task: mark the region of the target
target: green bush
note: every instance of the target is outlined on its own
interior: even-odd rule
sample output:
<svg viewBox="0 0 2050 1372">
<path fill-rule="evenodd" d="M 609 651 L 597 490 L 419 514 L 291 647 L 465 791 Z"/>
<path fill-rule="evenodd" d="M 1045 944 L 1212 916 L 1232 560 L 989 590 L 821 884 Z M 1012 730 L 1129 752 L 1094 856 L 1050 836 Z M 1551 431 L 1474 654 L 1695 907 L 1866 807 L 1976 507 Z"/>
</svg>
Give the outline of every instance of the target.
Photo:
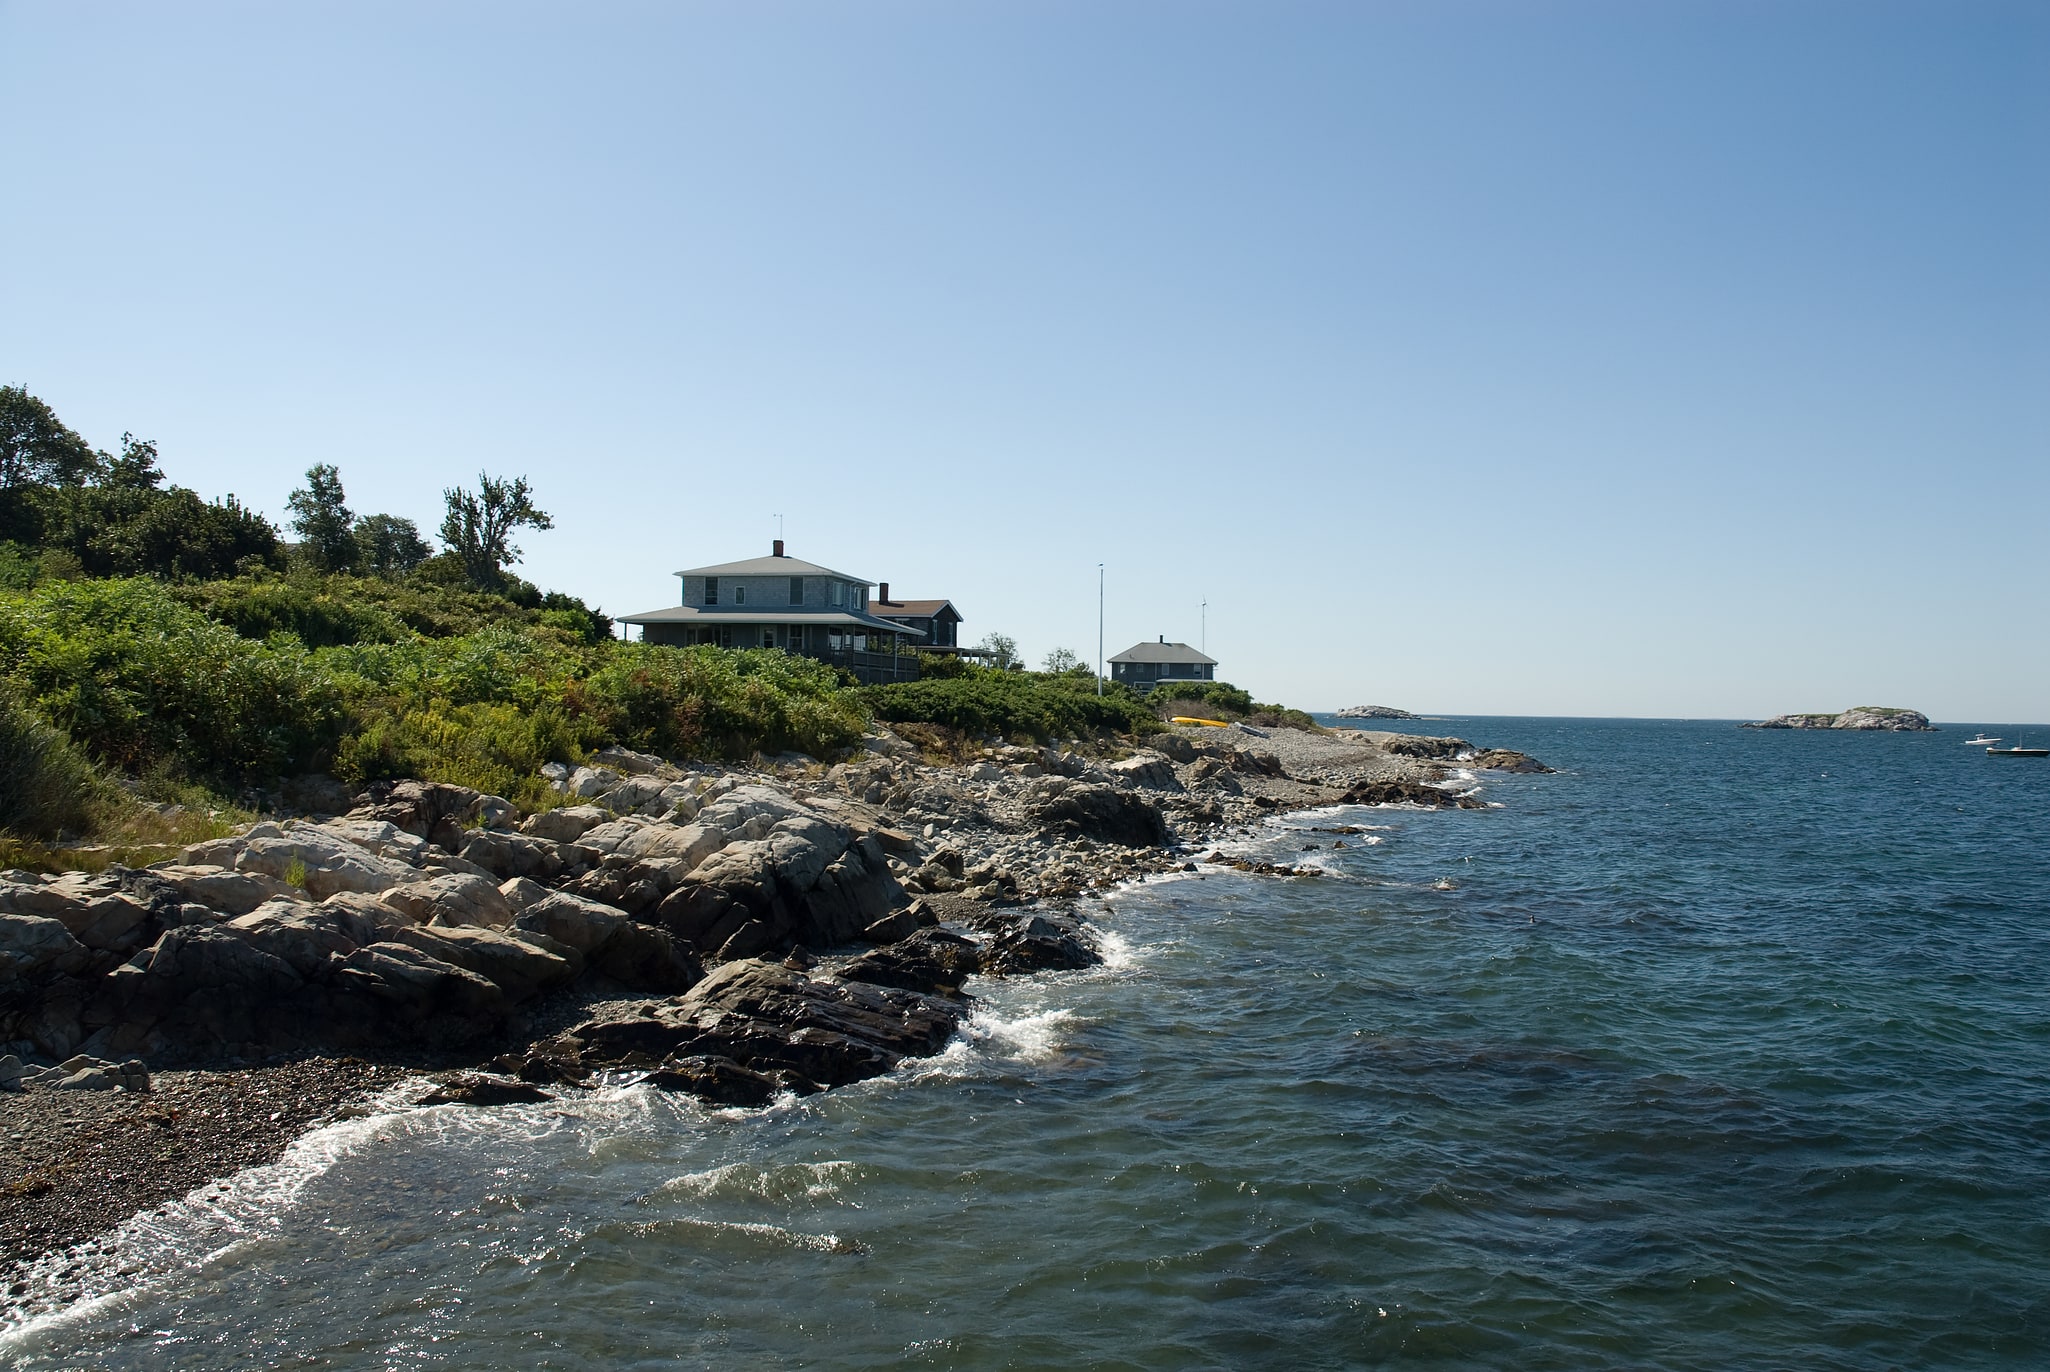
<svg viewBox="0 0 2050 1372">
<path fill-rule="evenodd" d="M 1205 711 L 1233 716 L 1243 716 L 1253 712 L 1255 704 L 1249 692 L 1222 681 L 1176 682 L 1170 686 L 1158 688 L 1147 698 L 1161 719 L 1180 714 Z"/>
<path fill-rule="evenodd" d="M 703 646 L 678 648 L 632 643 L 610 643 L 602 666 L 580 685 L 581 703 L 611 739 L 630 747 L 666 754 L 735 757 L 792 750 L 818 757 L 855 743 L 867 719 L 857 693 L 842 689 L 838 672 L 823 663 L 773 650 L 728 651 Z"/>
<path fill-rule="evenodd" d="M 84 831 L 110 800 L 110 789 L 66 736 L 33 715 L 9 692 L 0 690 L 0 834 L 21 839 L 49 839 L 67 831 Z"/>
<path fill-rule="evenodd" d="M 1121 684 L 1109 684 L 1098 697 L 1094 677 L 1006 671 L 971 665 L 959 676 L 862 688 L 858 694 L 878 718 L 891 722 L 931 723 L 977 735 L 1028 736 L 1041 741 L 1103 732 L 1157 732 L 1161 725 L 1144 703 Z"/>
<path fill-rule="evenodd" d="M 276 776 L 318 765 L 337 737 L 343 717 L 336 686 L 292 639 L 265 645 L 246 640 L 175 599 L 161 583 L 144 579 L 44 583 L 26 596 L 0 599 L 0 673 L 15 680 L 30 704 L 102 763 L 133 775 L 171 764 L 202 778 L 238 779 Z"/>
</svg>

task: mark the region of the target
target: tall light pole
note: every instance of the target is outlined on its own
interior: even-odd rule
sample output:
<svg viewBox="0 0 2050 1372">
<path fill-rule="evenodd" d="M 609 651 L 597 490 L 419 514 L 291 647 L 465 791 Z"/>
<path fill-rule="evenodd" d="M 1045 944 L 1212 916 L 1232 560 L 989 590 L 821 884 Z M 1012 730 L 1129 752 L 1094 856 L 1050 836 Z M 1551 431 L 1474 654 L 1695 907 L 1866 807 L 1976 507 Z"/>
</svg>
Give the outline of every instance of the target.
<svg viewBox="0 0 2050 1372">
<path fill-rule="evenodd" d="M 1099 562 L 1099 647 L 1097 663 L 1096 693 L 1100 698 L 1103 693 L 1104 602 L 1104 564 Z"/>
<path fill-rule="evenodd" d="M 1207 654 L 1207 596 L 1203 601 L 1201 607 L 1201 615 L 1199 637 L 1199 650 Z"/>
</svg>

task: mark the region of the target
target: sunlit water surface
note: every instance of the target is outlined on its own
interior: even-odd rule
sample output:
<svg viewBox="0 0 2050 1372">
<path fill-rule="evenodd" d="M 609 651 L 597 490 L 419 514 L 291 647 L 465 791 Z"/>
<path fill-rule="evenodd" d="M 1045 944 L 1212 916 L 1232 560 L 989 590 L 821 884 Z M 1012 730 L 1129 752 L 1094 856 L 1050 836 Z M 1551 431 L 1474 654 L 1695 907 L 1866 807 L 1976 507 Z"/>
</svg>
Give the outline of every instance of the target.
<svg viewBox="0 0 2050 1372">
<path fill-rule="evenodd" d="M 2036 1367 L 2050 1364 L 2050 858 L 2050 764 L 1990 760 L 1959 745 L 1971 725 L 1922 736 L 1761 733 L 1697 722 L 1497 720 L 1408 725 L 1527 750 L 1561 767 L 1559 776 L 1489 778 L 1487 812 L 1352 810 L 1292 817 L 1241 843 L 1241 851 L 1324 866 L 1330 877 L 1286 881 L 1221 872 L 1151 882 L 1093 910 L 1113 957 L 1097 971 L 980 986 L 971 1032 L 942 1057 L 861 1086 L 759 1112 L 713 1112 L 635 1087 L 533 1108 L 400 1111 L 323 1130 L 282 1162 L 135 1223 L 69 1310 L 15 1316 L 0 1361 L 25 1368 L 1130 1367 Z"/>
</svg>

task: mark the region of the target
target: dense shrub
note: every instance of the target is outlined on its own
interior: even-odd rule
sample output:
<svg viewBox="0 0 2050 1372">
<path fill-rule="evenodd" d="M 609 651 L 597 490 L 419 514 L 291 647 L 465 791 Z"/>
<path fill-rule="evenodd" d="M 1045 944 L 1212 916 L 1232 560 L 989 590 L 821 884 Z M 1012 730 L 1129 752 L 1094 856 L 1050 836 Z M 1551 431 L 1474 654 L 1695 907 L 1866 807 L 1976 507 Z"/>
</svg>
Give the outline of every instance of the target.
<svg viewBox="0 0 2050 1372">
<path fill-rule="evenodd" d="M 0 689 L 0 833 L 15 838 L 50 839 L 65 831 L 83 831 L 109 800 L 109 789 L 88 762 L 62 733 L 34 716 L 9 690 Z"/>
<path fill-rule="evenodd" d="M 933 723 L 977 735 L 1029 736 L 1040 741 L 1104 732 L 1154 732 L 1161 726 L 1147 706 L 1122 685 L 1112 684 L 1098 697 L 1093 677 L 1017 672 L 971 666 L 960 676 L 862 688 L 858 694 L 878 718 L 888 721 Z"/>
<path fill-rule="evenodd" d="M 528 584 L 509 581 L 500 592 L 480 591 L 424 567 L 406 576 L 323 576 L 310 571 L 287 576 L 265 574 L 177 586 L 174 594 L 247 637 L 266 638 L 278 631 L 294 632 L 308 647 L 397 642 L 416 634 L 432 638 L 452 638 L 504 625 L 546 627 L 573 643 L 599 643 L 612 637 L 612 620 L 575 598 L 557 593 L 544 595 Z"/>
<path fill-rule="evenodd" d="M 175 599 L 161 583 L 145 579 L 45 583 L 24 597 L 0 599 L 0 674 L 13 678 L 35 709 L 103 763 L 134 775 L 173 764 L 196 776 L 222 779 L 278 775 L 312 766 L 330 749 L 342 723 L 341 703 L 333 684 L 292 640 L 269 646 L 246 640 Z"/>
<path fill-rule="evenodd" d="M 604 665 L 582 684 L 583 703 L 611 737 L 631 747 L 675 755 L 745 756 L 753 752 L 797 751 L 818 757 L 854 743 L 860 735 L 867 716 L 856 694 L 841 688 L 838 672 L 822 663 L 773 650 L 726 651 L 708 647 L 673 648 L 623 643 L 612 645 Z"/>
<path fill-rule="evenodd" d="M 1156 689 L 1147 699 L 1161 719 L 1182 715 L 1222 714 L 1239 718 L 1252 712 L 1255 705 L 1250 693 L 1221 680 L 1201 682 L 1176 682 L 1170 687 Z"/>
</svg>

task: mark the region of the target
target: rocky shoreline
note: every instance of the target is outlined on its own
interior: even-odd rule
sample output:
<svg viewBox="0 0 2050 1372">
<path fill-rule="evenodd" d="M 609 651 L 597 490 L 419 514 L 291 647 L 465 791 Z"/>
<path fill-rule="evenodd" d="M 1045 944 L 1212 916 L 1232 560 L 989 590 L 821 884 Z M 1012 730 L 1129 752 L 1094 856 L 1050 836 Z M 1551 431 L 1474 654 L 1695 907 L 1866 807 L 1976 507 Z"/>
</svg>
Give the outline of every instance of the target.
<svg viewBox="0 0 2050 1372">
<path fill-rule="evenodd" d="M 925 752 L 912 729 L 872 731 L 855 755 L 831 764 L 791 755 L 744 767 L 684 765 L 612 749 L 581 769 L 550 768 L 563 805 L 523 815 L 501 798 L 411 781 L 371 788 L 342 814 L 268 821 L 147 870 L 0 875 L 0 1182 L 0 1263 L 17 1298 L 28 1259 L 90 1243 L 122 1219 L 281 1153 L 295 1137 L 405 1079 L 434 1078 L 420 1104 L 527 1101 L 635 1077 L 726 1106 L 833 1088 L 941 1049 L 969 1010 L 972 979 L 1083 967 L 1098 961 L 1083 898 L 1152 873 L 1226 859 L 1214 842 L 1279 813 L 1338 803 L 1482 806 L 1450 769 L 1550 770 L 1520 754 L 1477 750 L 1464 741 L 1362 731 L 1175 729 L 1133 750 L 1112 739 Z"/>
</svg>

